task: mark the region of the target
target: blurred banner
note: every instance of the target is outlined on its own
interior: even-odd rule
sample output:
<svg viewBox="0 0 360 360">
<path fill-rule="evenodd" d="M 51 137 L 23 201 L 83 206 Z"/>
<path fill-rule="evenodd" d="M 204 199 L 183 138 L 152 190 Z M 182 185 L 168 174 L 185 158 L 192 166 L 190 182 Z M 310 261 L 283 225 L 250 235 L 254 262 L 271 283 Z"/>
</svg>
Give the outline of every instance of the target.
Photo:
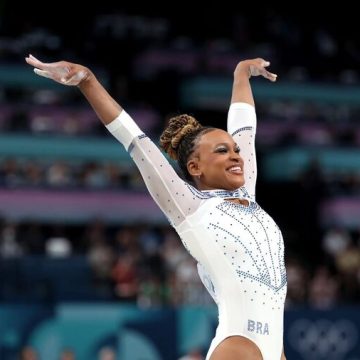
<svg viewBox="0 0 360 360">
<path fill-rule="evenodd" d="M 293 360 L 360 360 L 360 308 L 354 307 L 352 308 L 340 308 L 331 311 L 309 310 L 288 311 L 285 316 L 285 337 L 284 335 L 286 354 L 287 358 Z"/>
<path fill-rule="evenodd" d="M 217 320 L 217 313 L 215 307 L 203 308 L 187 307 L 176 309 L 157 309 L 141 310 L 133 305 L 75 303 L 52 306 L 30 305 L 0 305 L 0 360 L 17 360 L 20 349 L 26 346 L 34 347 L 39 356 L 39 360 L 58 360 L 62 350 L 69 349 L 75 352 L 77 360 L 97 360 L 99 352 L 104 348 L 111 348 L 117 353 L 117 359 L 126 360 L 174 360 L 196 348 L 205 354 L 215 331 Z M 331 311 L 321 311 L 308 309 L 287 311 L 285 327 L 285 347 L 287 358 L 293 360 L 360 360 L 360 308 L 353 308 L 341 308 Z"/>
</svg>

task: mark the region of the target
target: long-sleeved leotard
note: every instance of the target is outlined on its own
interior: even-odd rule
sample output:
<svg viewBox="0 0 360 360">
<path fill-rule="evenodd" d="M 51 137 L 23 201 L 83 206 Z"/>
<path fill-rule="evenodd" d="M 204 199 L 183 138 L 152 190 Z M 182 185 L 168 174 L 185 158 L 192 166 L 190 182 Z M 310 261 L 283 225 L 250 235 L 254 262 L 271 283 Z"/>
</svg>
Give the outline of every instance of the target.
<svg viewBox="0 0 360 360">
<path fill-rule="evenodd" d="M 192 256 L 197 260 L 201 279 L 219 307 L 219 324 L 206 358 L 208 360 L 217 345 L 227 337 L 237 335 L 247 337 L 259 347 L 264 360 L 280 360 L 283 340 L 283 315 L 286 290 L 286 279 L 283 240 L 281 232 L 273 220 L 255 201 L 255 190 L 257 173 L 255 148 L 256 116 L 254 107 L 245 103 L 233 103 L 230 107 L 228 117 L 228 131 L 239 146 L 241 155 L 244 161 L 245 185 L 234 191 L 218 190 L 200 191 L 181 179 L 157 147 L 150 139 L 146 137 L 124 110 L 107 128 L 126 148 L 138 167 L 150 193 L 179 235 L 184 245 Z M 239 205 L 226 199 L 240 198 L 248 200 L 249 206 Z"/>
</svg>

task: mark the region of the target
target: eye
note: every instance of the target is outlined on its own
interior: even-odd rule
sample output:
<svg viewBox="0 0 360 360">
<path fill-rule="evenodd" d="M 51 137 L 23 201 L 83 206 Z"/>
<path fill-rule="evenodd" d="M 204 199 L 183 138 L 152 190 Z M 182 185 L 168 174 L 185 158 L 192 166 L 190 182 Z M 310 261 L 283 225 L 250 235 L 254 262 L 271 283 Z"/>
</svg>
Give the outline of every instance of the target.
<svg viewBox="0 0 360 360">
<path fill-rule="evenodd" d="M 240 153 L 240 147 L 238 146 L 236 146 L 234 150 L 236 153 Z"/>
<path fill-rule="evenodd" d="M 225 153 L 229 150 L 228 149 L 224 147 L 219 147 L 221 148 L 217 148 L 215 151 L 215 152 L 220 153 Z"/>
</svg>

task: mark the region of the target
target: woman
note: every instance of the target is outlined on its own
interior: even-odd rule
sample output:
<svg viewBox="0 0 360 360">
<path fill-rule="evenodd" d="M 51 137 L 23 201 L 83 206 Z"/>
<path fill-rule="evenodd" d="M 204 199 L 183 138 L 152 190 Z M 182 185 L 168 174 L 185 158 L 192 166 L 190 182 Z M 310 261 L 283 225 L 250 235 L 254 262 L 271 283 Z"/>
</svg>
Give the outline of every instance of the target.
<svg viewBox="0 0 360 360">
<path fill-rule="evenodd" d="M 52 63 L 43 63 L 30 55 L 26 60 L 38 75 L 45 76 L 65 85 L 78 86 L 108 130 L 123 144 L 137 165 L 150 193 L 176 230 L 190 254 L 197 260 L 200 277 L 217 304 L 219 311 L 219 325 L 207 355 L 207 360 L 236 360 L 253 359 L 274 360 L 285 359 L 282 349 L 284 303 L 286 292 L 286 280 L 282 234 L 272 218 L 259 207 L 255 200 L 256 168 L 255 145 L 256 114 L 249 78 L 260 75 L 274 82 L 277 76 L 267 71 L 268 62 L 259 58 L 240 62 L 235 68 L 231 104 L 228 115 L 228 132 L 220 129 L 203 127 L 190 115 L 180 115 L 171 119 L 160 140 L 161 146 L 173 158 L 177 160 L 188 182 L 183 182 L 159 150 L 143 133 L 132 119 L 108 93 L 89 69 L 83 66 L 63 61 Z"/>
</svg>

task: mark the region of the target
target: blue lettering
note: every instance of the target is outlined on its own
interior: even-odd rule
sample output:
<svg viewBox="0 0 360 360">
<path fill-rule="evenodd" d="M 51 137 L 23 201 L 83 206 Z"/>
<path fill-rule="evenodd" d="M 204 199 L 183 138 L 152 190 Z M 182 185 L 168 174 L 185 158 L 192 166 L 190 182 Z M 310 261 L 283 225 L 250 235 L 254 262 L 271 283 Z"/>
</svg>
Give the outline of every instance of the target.
<svg viewBox="0 0 360 360">
<path fill-rule="evenodd" d="M 265 335 L 269 335 L 269 327 L 268 323 L 263 323 L 261 322 L 248 319 L 248 331 L 252 332 L 256 332 L 258 334 Z"/>
<path fill-rule="evenodd" d="M 262 334 L 262 323 L 261 322 L 257 322 L 257 326 L 256 331 L 258 334 Z"/>
<path fill-rule="evenodd" d="M 255 321 L 251 320 L 248 320 L 248 331 L 254 332 L 255 328 Z"/>
</svg>

